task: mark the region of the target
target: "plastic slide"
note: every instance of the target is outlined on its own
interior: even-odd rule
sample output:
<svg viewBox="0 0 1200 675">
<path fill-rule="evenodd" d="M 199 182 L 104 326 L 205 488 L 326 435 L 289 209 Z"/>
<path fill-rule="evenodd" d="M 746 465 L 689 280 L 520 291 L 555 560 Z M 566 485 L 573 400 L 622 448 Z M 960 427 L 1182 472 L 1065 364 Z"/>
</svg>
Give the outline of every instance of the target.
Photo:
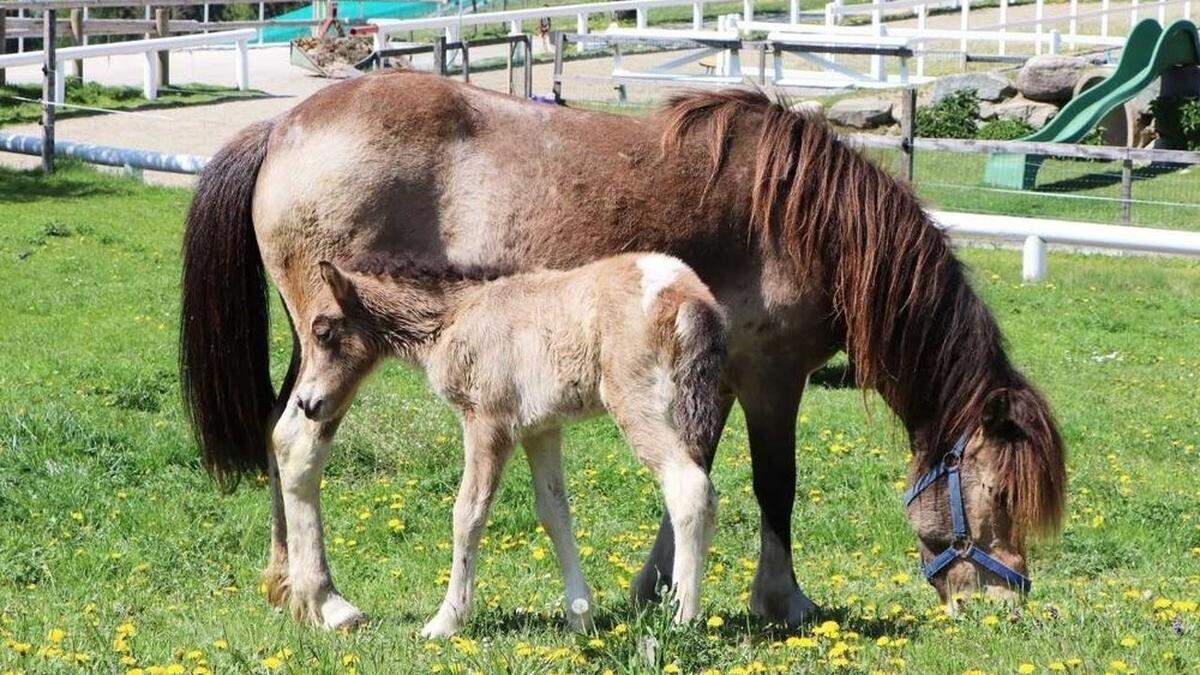
<svg viewBox="0 0 1200 675">
<path fill-rule="evenodd" d="M 338 2 L 338 16 L 342 19 L 411 18 L 422 17 L 433 13 L 441 6 L 438 2 L 416 0 L 412 1 L 342 0 Z M 262 29 L 263 42 L 286 42 L 298 37 L 309 35 L 311 30 L 307 27 L 276 26 Z M 308 20 L 314 18 L 314 6 L 310 4 L 271 18 L 283 20 Z"/>
<path fill-rule="evenodd" d="M 1018 140 L 1032 142 L 1074 143 L 1079 141 L 1112 110 L 1130 100 L 1168 69 L 1178 66 L 1200 64 L 1200 38 L 1195 24 L 1187 20 L 1175 21 L 1165 31 L 1155 19 L 1147 19 L 1138 23 L 1130 33 L 1115 72 L 1101 83 L 1082 92 L 1068 103 L 1046 126 L 1034 133 Z M 1035 183 L 1042 156 L 1000 154 L 989 157 L 985 172 L 985 184 L 1013 189 L 1031 189 Z"/>
</svg>

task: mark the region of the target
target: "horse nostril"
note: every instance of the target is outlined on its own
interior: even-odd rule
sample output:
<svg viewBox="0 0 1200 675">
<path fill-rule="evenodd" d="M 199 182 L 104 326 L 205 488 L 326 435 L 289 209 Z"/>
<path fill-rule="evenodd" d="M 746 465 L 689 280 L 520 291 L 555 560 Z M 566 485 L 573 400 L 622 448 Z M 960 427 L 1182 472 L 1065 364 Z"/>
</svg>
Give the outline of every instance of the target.
<svg viewBox="0 0 1200 675">
<path fill-rule="evenodd" d="M 323 406 L 323 399 L 317 399 L 305 402 L 301 400 L 301 408 L 304 412 L 307 418 L 311 420 L 316 420 Z"/>
</svg>

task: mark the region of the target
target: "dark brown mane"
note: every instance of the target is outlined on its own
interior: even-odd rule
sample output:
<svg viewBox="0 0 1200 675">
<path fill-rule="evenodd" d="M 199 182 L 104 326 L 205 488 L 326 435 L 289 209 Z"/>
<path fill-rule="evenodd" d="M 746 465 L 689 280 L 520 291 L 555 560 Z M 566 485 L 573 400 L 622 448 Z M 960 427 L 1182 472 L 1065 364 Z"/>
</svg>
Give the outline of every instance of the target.
<svg viewBox="0 0 1200 675">
<path fill-rule="evenodd" d="M 729 148 L 740 133 L 756 137 L 742 141 L 755 143 L 749 227 L 766 254 L 784 258 L 801 274 L 821 274 L 853 365 L 859 386 L 875 388 L 906 425 L 922 467 L 933 465 L 961 434 L 978 429 L 989 397 L 1009 391 L 1009 410 L 1023 437 L 1004 453 L 1001 488 L 1017 521 L 1036 530 L 1052 529 L 1060 521 L 1065 488 L 1062 445 L 1046 400 L 1009 364 L 999 327 L 983 302 L 974 294 L 943 233 L 929 221 L 913 191 L 843 143 L 819 115 L 795 112 L 754 90 L 691 93 L 672 99 L 665 108 L 664 152 L 674 151 L 692 132 L 702 133 L 713 162 L 714 182 L 723 168 Z"/>
<path fill-rule="evenodd" d="M 349 262 L 348 269 L 365 275 L 434 284 L 458 282 L 484 282 L 512 275 L 518 271 L 515 267 L 508 266 L 464 265 L 453 263 L 442 258 L 411 255 L 401 256 L 374 254 Z"/>
</svg>

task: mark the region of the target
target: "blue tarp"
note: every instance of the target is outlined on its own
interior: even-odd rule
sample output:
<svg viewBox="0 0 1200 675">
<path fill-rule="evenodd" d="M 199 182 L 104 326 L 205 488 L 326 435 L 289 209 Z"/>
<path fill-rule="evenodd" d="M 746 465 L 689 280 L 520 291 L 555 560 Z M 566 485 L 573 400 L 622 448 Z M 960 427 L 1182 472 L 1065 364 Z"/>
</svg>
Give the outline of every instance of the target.
<svg viewBox="0 0 1200 675">
<path fill-rule="evenodd" d="M 363 1 L 339 1 L 337 5 L 339 19 L 412 18 L 425 16 L 434 12 L 439 6 L 439 2 L 423 1 L 415 1 L 403 2 L 367 0 Z M 311 31 L 306 27 L 270 27 L 262 30 L 263 42 L 286 42 L 299 37 L 310 35 Z M 270 18 L 285 20 L 305 20 L 314 19 L 314 7 L 309 5 Z"/>
</svg>

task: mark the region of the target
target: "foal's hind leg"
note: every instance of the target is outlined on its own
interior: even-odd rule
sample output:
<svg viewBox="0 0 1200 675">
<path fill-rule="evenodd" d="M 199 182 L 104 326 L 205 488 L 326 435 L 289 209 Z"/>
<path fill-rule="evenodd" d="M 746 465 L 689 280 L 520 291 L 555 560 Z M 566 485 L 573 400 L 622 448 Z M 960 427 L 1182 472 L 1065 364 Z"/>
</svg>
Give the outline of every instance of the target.
<svg viewBox="0 0 1200 675">
<path fill-rule="evenodd" d="M 669 512 L 664 512 L 652 549 L 643 566 L 630 585 L 632 601 L 636 606 L 660 601 L 660 588 L 671 588 L 675 545 L 673 528 L 671 522 Z M 723 427 L 733 403 L 733 398 L 730 394 L 722 402 L 721 418 Z M 707 450 L 706 466 L 711 470 L 716 450 L 715 446 Z"/>
<path fill-rule="evenodd" d="M 484 420 L 475 419 L 464 423 L 464 468 L 453 516 L 453 556 L 450 578 L 445 597 L 435 617 L 428 622 L 421 632 L 421 637 L 446 637 L 454 634 L 465 624 L 473 598 L 475 565 L 479 542 L 505 464 L 511 453 L 512 443 L 508 429 L 501 425 Z"/>
<path fill-rule="evenodd" d="M 674 535 L 674 557 L 671 574 L 673 595 L 677 606 L 674 618 L 676 624 L 693 620 L 700 611 L 700 585 L 709 546 L 714 531 L 717 504 L 716 497 L 703 460 L 684 444 L 675 429 L 665 422 L 665 415 L 646 413 L 623 417 L 617 420 L 639 459 L 649 467 L 660 484 Z"/>
<path fill-rule="evenodd" d="M 290 587 L 290 605 L 294 616 L 299 620 L 306 620 L 331 630 L 360 623 L 365 619 L 359 610 L 341 597 L 334 587 L 325 555 L 319 504 L 320 484 L 330 444 L 341 418 L 324 422 L 309 421 L 294 400 L 288 403 L 272 434 L 273 450 L 278 463 L 280 489 L 286 521 L 288 581 Z"/>
<path fill-rule="evenodd" d="M 565 615 L 572 627 L 582 632 L 592 628 L 591 594 L 583 574 L 572 527 L 571 518 L 561 461 L 561 429 L 554 429 L 522 439 L 531 470 L 537 511 L 541 523 L 554 544 L 565 588 Z"/>
</svg>

